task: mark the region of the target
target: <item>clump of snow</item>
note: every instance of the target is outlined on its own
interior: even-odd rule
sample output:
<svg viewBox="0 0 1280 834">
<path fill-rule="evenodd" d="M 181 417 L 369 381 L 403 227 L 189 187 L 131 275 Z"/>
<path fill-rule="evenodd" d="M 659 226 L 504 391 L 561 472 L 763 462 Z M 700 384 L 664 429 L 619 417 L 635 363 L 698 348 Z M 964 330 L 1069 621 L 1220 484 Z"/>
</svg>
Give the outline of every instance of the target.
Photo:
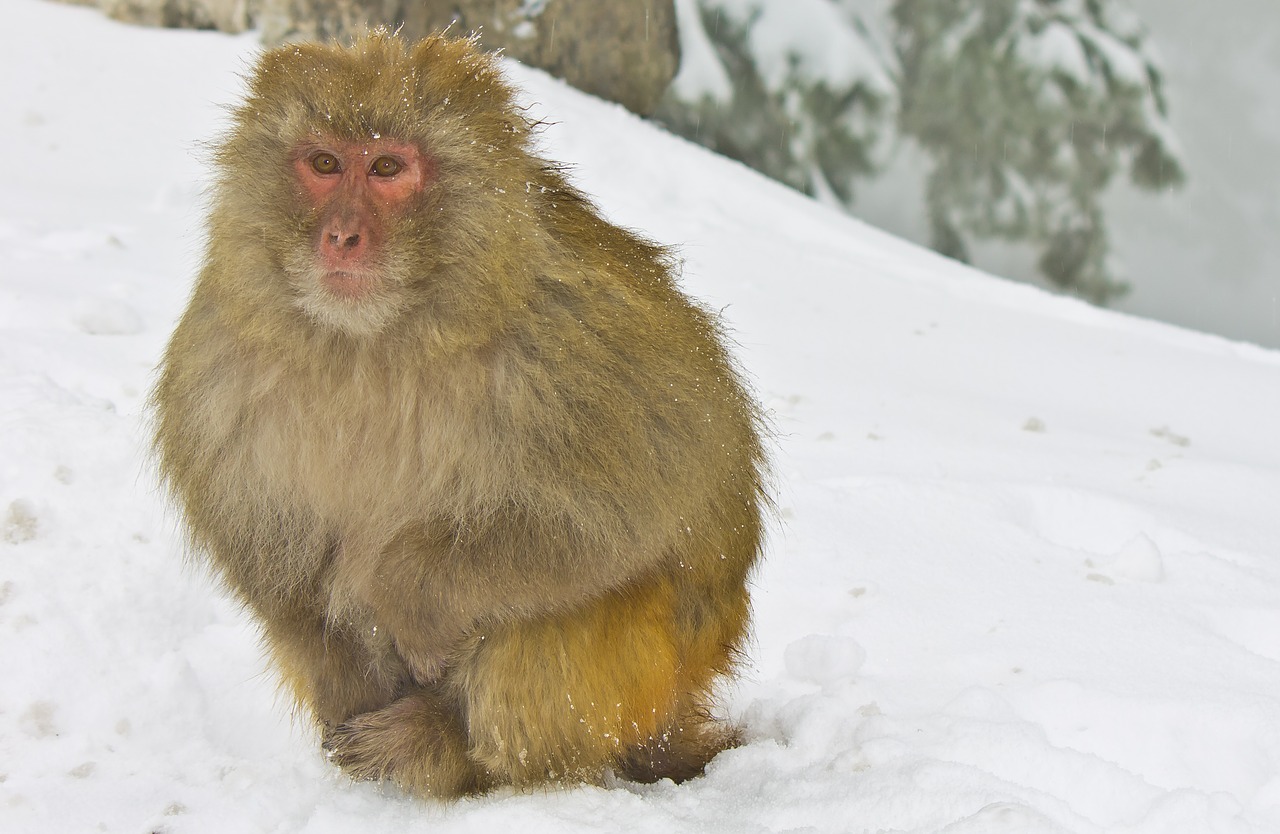
<svg viewBox="0 0 1280 834">
<path fill-rule="evenodd" d="M 826 684 L 853 677 L 859 671 L 866 659 L 866 653 L 854 639 L 825 635 L 811 634 L 789 645 L 784 652 L 784 661 L 788 673 L 797 679 Z"/>
<path fill-rule="evenodd" d="M 1163 556 L 1154 542 L 1147 536 L 1140 534 L 1129 542 L 1116 554 L 1109 566 L 1110 573 L 1136 581 L 1158 582 L 1164 578 Z"/>
<path fill-rule="evenodd" d="M 1097 53 L 1105 64 L 1112 79 L 1129 87 L 1143 88 L 1150 83 L 1144 56 L 1110 34 L 1088 23 L 1082 22 L 1078 25 L 1085 42 Z"/>
<path fill-rule="evenodd" d="M 81 304 L 79 312 L 75 316 L 75 324 L 87 334 L 98 335 L 134 335 L 142 332 L 145 326 L 138 312 L 128 303 L 113 299 L 99 299 L 92 302 Z"/>
<path fill-rule="evenodd" d="M 682 248 L 686 288 L 724 316 L 777 430 L 778 525 L 754 585 L 755 634 L 739 682 L 726 691 L 725 710 L 742 725 L 746 744 L 714 759 L 705 776 L 682 785 L 622 783 L 525 794 L 507 790 L 445 806 L 411 800 L 384 786 L 351 783 L 325 760 L 313 731 L 292 716 L 258 647 L 254 623 L 190 562 L 150 471 L 143 407 L 153 368 L 189 291 L 200 246 L 201 144 L 217 132 L 255 48 L 254 38 L 124 27 L 86 9 L 32 0 L 12 0 L 6 16 L 14 31 L 57 33 L 59 50 L 41 38 L 11 38 L 0 61 L 0 147 L 11 165 L 0 202 L 0 630 L 0 831 L 557 832 L 1079 832 L 1263 834 L 1280 830 L 1280 439 L 1280 354 L 1114 314 L 989 278 L 874 230 L 527 69 L 507 64 L 535 115 L 553 122 L 540 140 L 615 221 Z M 113 298 L 137 317 L 110 337 L 74 325 Z"/>
<path fill-rule="evenodd" d="M 1062 73 L 1082 86 L 1090 83 L 1092 75 L 1090 65 L 1079 38 L 1073 29 L 1060 21 L 1049 21 L 1040 32 L 1029 34 L 1016 40 L 1015 45 L 1019 60 L 1029 66 L 1039 68 L 1047 74 L 1054 72 Z M 1046 86 L 1056 89 L 1052 84 Z"/>
<path fill-rule="evenodd" d="M 672 89 L 677 97 L 684 101 L 695 102 L 705 98 L 720 104 L 728 103 L 733 97 L 733 85 L 702 25 L 697 0 L 675 0 L 676 20 L 680 46 L 680 62 L 678 72 L 672 83 Z"/>
<path fill-rule="evenodd" d="M 1029 33 L 1017 39 L 1014 44 L 1019 58 L 1028 65 L 1049 72 L 1061 73 L 1081 85 L 1103 86 L 1107 81 L 1144 89 L 1150 82 L 1145 61 L 1155 57 L 1152 51 L 1139 52 L 1110 33 L 1093 24 L 1083 4 L 1057 4 L 1052 12 L 1060 17 L 1044 20 L 1045 12 L 1043 4 L 1023 1 L 1018 4 L 1016 14 L 1019 18 L 1044 22 L 1039 26 L 1032 26 Z M 1131 33 L 1135 38 L 1141 33 L 1141 25 L 1131 12 L 1114 17 L 1125 32 Z M 972 29 L 981 18 L 976 8 L 972 15 Z M 1100 75 L 1097 71 L 1105 67 L 1106 75 Z"/>
<path fill-rule="evenodd" d="M 862 83 L 874 93 L 889 97 L 896 87 L 886 73 L 880 56 L 876 55 L 869 40 L 860 36 L 846 21 L 837 5 L 826 0 L 790 0 L 786 3 L 766 2 L 759 0 L 709 0 L 708 5 L 716 8 L 739 24 L 751 23 L 748 36 L 748 46 L 756 67 L 771 92 L 784 89 L 791 78 L 796 77 L 808 82 L 824 82 L 834 89 L 848 89 Z"/>
</svg>

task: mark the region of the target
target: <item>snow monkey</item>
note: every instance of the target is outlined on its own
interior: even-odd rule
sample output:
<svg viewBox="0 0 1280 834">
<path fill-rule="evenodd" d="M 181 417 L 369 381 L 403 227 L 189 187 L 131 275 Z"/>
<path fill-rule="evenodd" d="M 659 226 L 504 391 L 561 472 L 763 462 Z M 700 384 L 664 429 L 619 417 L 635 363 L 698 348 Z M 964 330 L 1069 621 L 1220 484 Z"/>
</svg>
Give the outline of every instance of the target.
<svg viewBox="0 0 1280 834">
<path fill-rule="evenodd" d="M 608 772 L 637 781 L 693 778 L 736 734 L 711 714 L 713 687 L 732 672 L 748 623 L 748 576 L 761 553 L 765 474 L 759 411 L 730 359 L 715 317 L 680 293 L 670 251 L 607 222 L 556 166 L 531 151 L 531 129 L 495 62 L 466 41 L 434 37 L 413 44 L 376 31 L 350 46 L 289 45 L 264 54 L 213 158 L 216 170 L 203 267 L 165 354 L 153 394 L 156 458 L 194 546 L 259 622 L 271 657 L 301 709 L 315 718 L 328 757 L 356 779 L 387 779 L 420 796 L 449 798 L 497 787 L 601 781 Z"/>
</svg>

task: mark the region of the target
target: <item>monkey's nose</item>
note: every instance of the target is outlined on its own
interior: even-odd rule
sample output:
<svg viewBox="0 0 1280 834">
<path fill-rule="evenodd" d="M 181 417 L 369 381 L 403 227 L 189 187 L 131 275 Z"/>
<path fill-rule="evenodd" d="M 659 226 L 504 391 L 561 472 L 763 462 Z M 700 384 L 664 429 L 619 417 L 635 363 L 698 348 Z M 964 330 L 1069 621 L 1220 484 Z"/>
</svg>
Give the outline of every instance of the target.
<svg viewBox="0 0 1280 834">
<path fill-rule="evenodd" d="M 329 233 L 328 238 L 329 244 L 337 248 L 344 248 L 349 249 L 357 247 L 360 242 L 360 235 L 357 233 L 346 235 L 335 233 Z"/>
</svg>

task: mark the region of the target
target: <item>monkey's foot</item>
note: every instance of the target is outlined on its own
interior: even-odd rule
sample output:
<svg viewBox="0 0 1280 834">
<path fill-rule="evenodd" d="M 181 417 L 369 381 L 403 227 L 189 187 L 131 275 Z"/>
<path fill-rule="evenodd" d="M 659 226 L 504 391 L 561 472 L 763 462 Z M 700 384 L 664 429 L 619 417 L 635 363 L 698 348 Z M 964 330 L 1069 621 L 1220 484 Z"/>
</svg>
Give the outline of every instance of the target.
<svg viewBox="0 0 1280 834">
<path fill-rule="evenodd" d="M 399 699 L 385 708 L 355 716 L 328 733 L 323 743 L 328 758 L 356 780 L 390 780 L 416 795 L 445 799 L 483 790 L 479 770 L 466 754 L 467 742 L 459 717 L 439 698 L 426 692 L 419 692 Z"/>
<path fill-rule="evenodd" d="M 675 727 L 644 745 L 633 748 L 620 764 L 620 773 L 624 778 L 641 783 L 652 783 L 665 778 L 678 783 L 702 775 L 708 762 L 723 750 L 739 746 L 742 740 L 737 728 L 710 721 L 701 722 L 693 721 L 686 727 Z"/>
</svg>

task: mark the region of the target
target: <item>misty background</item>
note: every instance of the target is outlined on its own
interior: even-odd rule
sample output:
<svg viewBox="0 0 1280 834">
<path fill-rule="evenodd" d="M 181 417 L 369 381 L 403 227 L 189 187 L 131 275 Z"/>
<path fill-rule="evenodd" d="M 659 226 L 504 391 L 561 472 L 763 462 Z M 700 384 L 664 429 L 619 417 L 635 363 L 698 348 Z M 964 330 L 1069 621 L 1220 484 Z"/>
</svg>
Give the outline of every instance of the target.
<svg viewBox="0 0 1280 834">
<path fill-rule="evenodd" d="M 1211 4 L 1153 0 L 65 0 L 99 7 L 111 17 L 146 25 L 258 32 L 265 45 L 296 39 L 346 38 L 368 25 L 388 25 L 413 38 L 437 31 L 478 32 L 481 46 L 535 66 L 886 230 L 992 273 L 1078 296 L 1110 308 L 1280 349 L 1280 4 L 1272 0 L 1223 0 Z"/>
<path fill-rule="evenodd" d="M 1270 0 L 1221 0 L 1215 3 L 1171 3 L 1166 0 L 1135 0 L 1134 4 L 1149 26 L 1165 60 L 1173 126 L 1183 144 L 1188 180 L 1184 191 L 1155 199 L 1120 186 L 1110 198 L 1117 252 L 1127 263 L 1134 292 L 1116 306 L 1122 310 L 1273 347 L 1280 347 L 1280 5 Z"/>
<path fill-rule="evenodd" d="M 658 115 L 676 130 L 900 236 L 957 257 L 994 274 L 1074 294 L 1115 309 L 1270 347 L 1280 345 L 1280 5 L 1268 0 L 1228 0 L 1213 4 L 1134 0 L 680 0 L 682 65 L 672 89 L 684 103 L 701 96 L 711 104 L 685 118 L 660 109 Z M 1046 267 L 1058 229 L 1084 226 L 1098 224 L 1092 250 L 1054 277 Z M 687 37 L 689 11 L 695 4 L 712 50 Z M 1020 160 L 998 146 L 1030 143 Z M 1158 149 L 1146 174 L 1139 170 L 1143 151 Z M 740 79 L 757 70 L 763 95 Z M 932 218 L 940 212 L 955 222 L 940 232 Z M 1037 162 L 1069 150 L 1066 164 Z M 932 173 L 950 166 L 951 180 Z M 780 160 L 777 144 L 791 145 Z M 781 116 L 762 116 L 772 106 Z"/>
<path fill-rule="evenodd" d="M 1187 178 L 1184 187 L 1157 194 L 1139 191 L 1119 176 L 1104 197 L 1113 248 L 1132 291 L 1110 305 L 1117 310 L 1280 349 L 1280 4 L 1269 0 L 1223 0 L 1213 3 L 1184 3 L 1165 0 L 1132 0 L 1132 5 L 1148 29 L 1165 71 L 1170 123 L 1180 143 Z M 920 195 L 924 166 L 920 157 L 905 152 L 883 179 L 871 181 L 853 210 L 865 220 L 913 240 L 927 244 L 927 230 L 919 199 L 904 199 L 904 194 Z M 1014 247 L 987 244 L 977 248 L 975 265 L 995 274 L 1041 284 L 1032 257 Z M 889 3 L 870 0 L 882 13 Z"/>
</svg>

